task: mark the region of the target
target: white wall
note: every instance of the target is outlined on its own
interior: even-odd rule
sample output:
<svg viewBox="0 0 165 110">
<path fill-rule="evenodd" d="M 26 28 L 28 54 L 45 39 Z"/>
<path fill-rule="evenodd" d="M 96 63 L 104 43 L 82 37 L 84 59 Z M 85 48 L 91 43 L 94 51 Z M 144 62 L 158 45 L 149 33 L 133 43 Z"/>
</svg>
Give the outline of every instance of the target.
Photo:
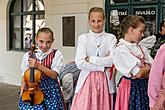
<svg viewBox="0 0 165 110">
<path fill-rule="evenodd" d="M 7 35 L 7 20 L 6 22 L 7 18 L 6 19 L 7 8 L 8 0 L 0 0 L 0 40 L 1 38 L 0 43 L 0 82 L 10 83 L 11 84 L 20 85 L 20 81 L 22 76 L 21 76 L 19 68 L 20 68 L 20 63 L 22 58 L 23 52 L 17 52 L 11 51 L 7 51 L 7 43 L 8 45 L 7 40 L 8 40 Z"/>
<path fill-rule="evenodd" d="M 59 48 L 62 52 L 64 56 L 66 62 L 71 61 L 73 61 L 75 56 L 75 51 L 76 51 L 75 47 L 66 46 L 62 46 L 62 17 L 65 16 L 75 16 L 75 38 L 76 36 L 75 41 L 75 45 L 77 41 L 77 37 L 78 35 L 87 31 L 87 23 L 85 22 L 87 22 L 86 18 L 87 20 L 87 15 L 85 14 L 70 14 L 66 15 L 53 15 L 53 19 L 57 20 L 59 22 L 54 21 L 51 23 L 55 25 L 52 26 L 55 31 L 55 43 L 54 45 Z M 81 28 L 81 29 L 79 28 L 80 26 Z M 82 25 L 83 24 L 85 25 Z"/>
<path fill-rule="evenodd" d="M 75 55 L 76 47 L 63 47 L 62 44 L 62 17 L 65 16 L 75 16 L 75 45 L 77 42 L 77 36 L 88 31 L 88 23 L 87 18 L 89 9 L 93 6 L 103 6 L 104 4 L 104 0 L 45 0 L 46 10 L 46 26 L 48 26 L 54 31 L 55 35 L 55 41 L 52 47 L 56 47 L 60 49 L 64 56 L 66 62 L 74 60 Z M 0 82 L 10 83 L 11 84 L 20 85 L 21 79 L 22 77 L 20 71 L 20 65 L 24 52 L 12 51 L 8 51 L 7 49 L 8 41 L 7 43 L 8 38 L 7 31 L 7 20 L 6 16 L 7 6 L 9 0 L 0 0 L 0 49 Z"/>
<path fill-rule="evenodd" d="M 54 46 L 61 50 L 64 56 L 65 60 L 66 63 L 74 60 L 76 50 L 76 46 L 74 47 L 62 46 L 62 17 L 67 16 L 75 16 L 75 45 L 77 45 L 77 39 L 80 34 L 88 32 L 89 28 L 88 23 L 88 12 L 91 7 L 96 6 L 103 6 L 103 0 L 67 0 L 49 0 L 51 1 L 46 1 L 47 3 L 45 4 L 49 5 L 49 8 L 46 8 L 46 25 L 52 27 L 52 28 L 55 33 L 55 41 Z"/>
</svg>

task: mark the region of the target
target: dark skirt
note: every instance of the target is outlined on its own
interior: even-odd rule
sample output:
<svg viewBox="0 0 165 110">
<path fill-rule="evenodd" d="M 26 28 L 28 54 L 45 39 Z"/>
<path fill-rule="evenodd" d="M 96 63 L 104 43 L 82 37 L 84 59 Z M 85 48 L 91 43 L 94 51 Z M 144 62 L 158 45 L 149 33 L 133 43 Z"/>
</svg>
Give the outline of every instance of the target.
<svg viewBox="0 0 165 110">
<path fill-rule="evenodd" d="M 143 79 L 133 79 L 123 76 L 120 80 L 118 86 L 119 86 L 118 90 L 117 97 L 116 96 L 117 100 L 115 106 L 115 110 L 149 110 L 149 98 L 147 94 L 148 83 L 148 79 L 147 78 Z"/>
<path fill-rule="evenodd" d="M 146 79 L 130 79 L 131 81 L 130 95 L 129 106 L 129 110 L 149 110 L 149 98 L 147 94 L 148 82 L 148 78 L 144 78 Z"/>
<path fill-rule="evenodd" d="M 58 81 L 51 78 L 45 77 L 46 76 L 42 77 L 40 85 L 41 88 L 44 93 L 44 101 L 40 104 L 31 106 L 27 105 L 22 102 L 22 97 L 20 97 L 19 104 L 19 109 L 22 110 L 64 110 L 64 106 L 61 94 L 60 85 L 59 87 Z"/>
</svg>

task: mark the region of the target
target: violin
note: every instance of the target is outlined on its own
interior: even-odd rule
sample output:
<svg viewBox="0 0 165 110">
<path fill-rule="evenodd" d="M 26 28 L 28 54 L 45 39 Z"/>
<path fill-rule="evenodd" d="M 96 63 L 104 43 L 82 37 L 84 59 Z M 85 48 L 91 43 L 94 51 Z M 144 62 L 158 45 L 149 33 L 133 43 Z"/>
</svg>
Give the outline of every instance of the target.
<svg viewBox="0 0 165 110">
<path fill-rule="evenodd" d="M 43 102 L 44 98 L 44 94 L 40 88 L 39 86 L 42 74 L 42 72 L 40 70 L 30 67 L 25 71 L 24 75 L 24 79 L 26 84 L 26 88 L 23 91 L 22 95 L 22 99 L 23 103 L 27 104 L 28 105 L 32 105 L 41 104 Z M 35 45 L 32 45 L 29 53 L 30 58 L 35 58 L 35 49 L 36 49 Z"/>
</svg>

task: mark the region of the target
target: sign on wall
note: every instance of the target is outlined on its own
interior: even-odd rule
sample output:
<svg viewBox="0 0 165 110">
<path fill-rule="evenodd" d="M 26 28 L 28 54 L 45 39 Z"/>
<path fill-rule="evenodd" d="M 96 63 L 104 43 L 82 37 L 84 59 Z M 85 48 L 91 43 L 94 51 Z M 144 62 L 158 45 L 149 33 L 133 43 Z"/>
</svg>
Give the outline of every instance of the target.
<svg viewBox="0 0 165 110">
<path fill-rule="evenodd" d="M 63 40 L 63 46 L 75 46 L 75 16 L 71 16 L 69 17 L 62 17 L 62 24 L 63 28 L 62 26 L 63 30 L 62 28 L 63 38 L 62 36 Z"/>
<path fill-rule="evenodd" d="M 133 0 L 136 2 L 151 2 L 156 1 L 158 0 Z"/>
<path fill-rule="evenodd" d="M 144 37 L 147 37 L 156 33 L 156 7 L 152 7 L 148 8 L 134 8 L 133 13 L 136 15 L 143 16 L 146 22 L 145 24 L 145 28 Z"/>
<path fill-rule="evenodd" d="M 119 40 L 122 36 L 121 37 L 121 32 L 119 30 L 119 25 L 120 23 L 123 19 L 125 17 L 128 15 L 128 9 L 121 9 L 123 8 L 115 10 L 110 10 L 110 14 L 108 15 L 110 15 L 109 19 L 109 23 L 110 25 L 109 26 L 111 34 L 112 32 L 115 36 L 116 34 L 116 36 Z"/>
</svg>

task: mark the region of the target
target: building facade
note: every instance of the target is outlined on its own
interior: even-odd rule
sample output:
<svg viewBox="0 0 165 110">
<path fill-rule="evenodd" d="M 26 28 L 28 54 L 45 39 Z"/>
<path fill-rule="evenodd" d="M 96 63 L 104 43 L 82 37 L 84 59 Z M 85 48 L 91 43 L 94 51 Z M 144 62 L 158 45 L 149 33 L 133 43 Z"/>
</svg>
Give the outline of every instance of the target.
<svg viewBox="0 0 165 110">
<path fill-rule="evenodd" d="M 63 54 L 65 59 L 65 62 L 73 61 L 75 56 L 76 44 L 77 36 L 88 31 L 89 28 L 88 23 L 88 12 L 91 7 L 95 6 L 99 6 L 104 7 L 104 0 L 37 0 L 40 1 L 44 1 L 44 5 L 45 9 L 44 11 L 45 17 L 45 22 L 44 26 L 49 27 L 53 30 L 55 38 L 55 40 L 53 44 L 53 47 L 57 47 Z M 25 52 L 24 48 L 25 46 L 22 42 L 18 41 L 20 40 L 25 42 L 24 37 L 17 39 L 18 43 L 12 43 L 14 38 L 15 34 L 21 36 L 26 34 L 26 35 L 32 31 L 28 28 L 29 24 L 25 25 L 25 22 L 23 22 L 19 25 L 14 23 L 16 22 L 20 22 L 20 20 L 24 19 L 23 15 L 28 15 L 29 13 L 30 12 L 25 13 L 21 12 L 20 15 L 18 9 L 15 5 L 21 5 L 18 3 L 14 1 L 23 2 L 27 7 L 27 3 L 28 2 L 24 3 L 25 0 L 4 0 L 0 0 L 0 39 L 1 37 L 0 44 L 0 62 L 1 60 L 0 69 L 0 82 L 10 83 L 11 84 L 20 85 L 21 79 L 22 77 L 20 71 L 20 66 L 23 55 Z M 75 27 L 71 27 L 76 29 L 73 31 L 75 36 L 74 41 L 71 41 L 71 44 L 67 44 L 63 39 L 63 34 L 67 35 L 63 32 L 61 31 L 65 30 L 68 31 L 69 28 L 63 23 L 69 19 L 71 18 L 75 18 L 70 20 L 75 24 Z M 33 18 L 32 14 L 31 17 L 26 19 L 26 21 L 28 21 L 27 19 L 33 19 Z M 25 9 L 21 7 L 20 6 L 22 12 Z M 11 32 L 20 32 L 20 34 L 14 33 Z M 24 8 L 29 10 L 32 8 Z M 32 0 L 26 0 L 26 1 L 34 1 Z M 62 25 L 63 27 L 64 25 L 65 29 L 63 29 Z M 17 17 L 19 16 L 23 18 L 21 18 Z M 30 7 L 30 3 L 28 6 Z M 36 23 L 38 22 L 37 20 Z M 20 25 L 22 24 L 23 26 Z"/>
<path fill-rule="evenodd" d="M 10 83 L 11 84 L 20 85 L 21 80 L 22 76 L 20 72 L 20 66 L 23 55 L 31 42 L 34 42 L 34 38 L 36 31 L 40 28 L 44 26 L 49 27 L 53 30 L 55 38 L 53 45 L 53 47 L 57 47 L 63 54 L 66 63 L 74 60 L 76 50 L 77 38 L 82 33 L 88 32 L 89 28 L 88 23 L 88 12 L 91 7 L 95 6 L 99 6 L 104 8 L 107 16 L 105 28 L 106 31 L 114 33 L 117 37 L 121 37 L 118 33 L 118 26 L 121 20 L 126 16 L 131 14 L 142 15 L 146 20 L 146 29 L 145 34 L 146 36 L 154 34 L 158 32 L 159 28 L 159 24 L 165 17 L 165 0 L 0 0 L 0 39 L 1 37 L 0 44 L 0 62 L 1 60 L 0 69 L 0 82 Z"/>
</svg>

